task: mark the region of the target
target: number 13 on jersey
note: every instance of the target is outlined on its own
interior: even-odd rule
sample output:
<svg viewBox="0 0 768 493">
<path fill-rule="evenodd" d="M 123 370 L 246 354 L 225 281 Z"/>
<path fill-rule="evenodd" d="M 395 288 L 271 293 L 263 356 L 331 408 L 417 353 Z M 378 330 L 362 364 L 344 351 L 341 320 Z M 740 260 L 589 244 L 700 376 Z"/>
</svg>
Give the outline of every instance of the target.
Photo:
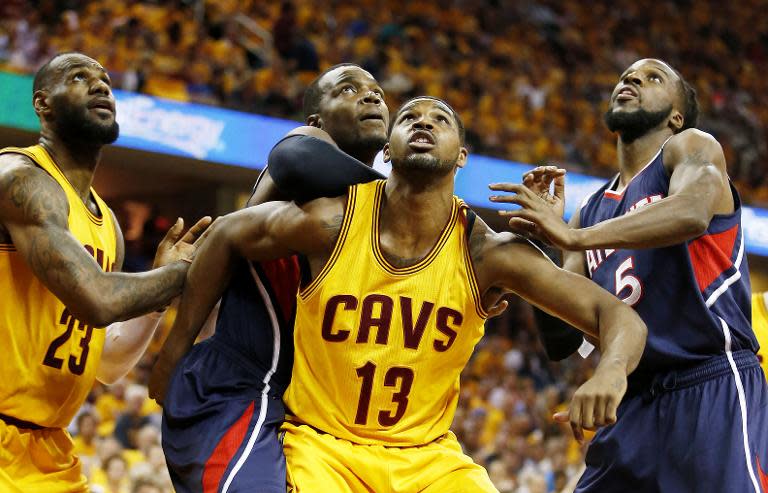
<svg viewBox="0 0 768 493">
<path fill-rule="evenodd" d="M 384 386 L 393 388 L 392 402 L 396 405 L 395 410 L 380 410 L 377 414 L 379 425 L 387 427 L 395 425 L 404 416 L 409 402 L 408 397 L 414 381 L 414 373 L 412 369 L 405 367 L 391 367 L 384 375 Z M 367 425 L 371 398 L 372 396 L 377 367 L 374 363 L 369 361 L 364 365 L 356 369 L 357 376 L 362 379 L 361 388 L 355 420 L 355 424 L 362 425 Z"/>
</svg>

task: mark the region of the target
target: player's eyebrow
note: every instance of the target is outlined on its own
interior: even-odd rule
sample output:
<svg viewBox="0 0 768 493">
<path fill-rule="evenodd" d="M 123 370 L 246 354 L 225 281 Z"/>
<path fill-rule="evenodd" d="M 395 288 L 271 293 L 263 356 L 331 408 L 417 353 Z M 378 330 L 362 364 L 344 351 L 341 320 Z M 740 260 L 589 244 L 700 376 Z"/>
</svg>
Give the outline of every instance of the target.
<svg viewBox="0 0 768 493">
<path fill-rule="evenodd" d="M 96 63 L 92 63 L 81 61 L 77 61 L 75 62 L 64 62 L 64 63 L 59 70 L 61 72 L 69 72 L 76 69 L 89 68 L 97 67 L 99 70 L 105 74 L 108 72 L 100 65 Z"/>
</svg>

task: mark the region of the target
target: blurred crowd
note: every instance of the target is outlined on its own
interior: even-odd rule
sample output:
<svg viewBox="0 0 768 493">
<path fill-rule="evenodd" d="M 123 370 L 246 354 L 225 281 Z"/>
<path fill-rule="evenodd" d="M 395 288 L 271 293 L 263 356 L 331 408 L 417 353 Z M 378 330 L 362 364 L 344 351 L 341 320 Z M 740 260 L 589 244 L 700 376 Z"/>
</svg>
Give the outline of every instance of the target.
<svg viewBox="0 0 768 493">
<path fill-rule="evenodd" d="M 723 145 L 732 178 L 750 203 L 768 205 L 768 148 L 765 134 L 768 127 L 768 81 L 759 68 L 768 64 L 768 16 L 760 14 L 768 5 L 766 0 L 733 2 L 678 0 L 640 1 L 618 4 L 610 1 L 540 0 L 522 2 L 511 0 L 272 0 L 124 0 L 5 0 L 0 3 L 0 69 L 34 72 L 45 59 L 60 51 L 80 50 L 100 60 L 110 71 L 117 88 L 301 120 L 301 98 L 306 85 L 323 69 L 341 61 L 357 62 L 372 72 L 384 86 L 391 109 L 408 96 L 424 93 L 446 98 L 466 120 L 471 151 L 527 163 L 556 162 L 578 171 L 607 176 L 615 171 L 615 141 L 601 123 L 608 95 L 625 67 L 641 57 L 660 57 L 679 69 L 698 91 L 703 113 L 699 127 L 714 134 Z"/>
<path fill-rule="evenodd" d="M 471 151 L 526 163 L 558 162 L 573 170 L 608 176 L 615 171 L 615 142 L 601 122 L 606 100 L 620 72 L 637 58 L 652 56 L 668 60 L 697 88 L 703 113 L 699 127 L 715 134 L 724 147 L 732 178 L 751 203 L 768 205 L 768 152 L 765 135 L 768 124 L 768 81 L 758 69 L 768 63 L 768 17 L 759 13 L 768 6 L 766 0 L 731 2 L 670 0 L 640 1 L 618 5 L 614 2 L 478 0 L 295 0 L 288 2 L 253 0 L 123 0 L 1 0 L 0 5 L 0 69 L 32 73 L 47 59 L 60 51 L 81 51 L 100 60 L 110 71 L 116 88 L 300 120 L 301 97 L 307 84 L 324 68 L 341 61 L 357 61 L 381 81 L 391 108 L 412 95 L 424 93 L 446 98 L 465 119 Z M 574 357 L 558 365 L 548 362 L 535 335 L 534 320 L 529 305 L 515 300 L 504 316 L 492 320 L 463 377 L 462 392 L 453 427 L 468 454 L 486 467 L 501 493 L 546 493 L 567 491 L 566 483 L 579 475 L 584 451 L 570 436 L 569 427 L 553 423 L 551 415 L 562 408 L 594 368 L 594 360 Z M 95 493 L 167 493 L 172 490 L 159 443 L 160 409 L 147 397 L 146 382 L 156 353 L 173 317 L 172 308 L 148 353 L 124 381 L 108 387 L 97 384 L 70 428 Z M 122 220 L 127 242 L 126 270 L 144 270 L 151 261 L 156 244 L 171 222 L 135 204 L 127 204 Z"/>
</svg>

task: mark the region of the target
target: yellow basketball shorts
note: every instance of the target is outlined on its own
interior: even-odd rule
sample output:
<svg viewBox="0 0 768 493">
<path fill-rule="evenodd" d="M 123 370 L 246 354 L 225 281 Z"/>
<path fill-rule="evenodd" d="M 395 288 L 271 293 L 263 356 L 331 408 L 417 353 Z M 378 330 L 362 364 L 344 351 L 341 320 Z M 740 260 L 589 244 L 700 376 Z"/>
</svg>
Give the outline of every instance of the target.
<svg viewBox="0 0 768 493">
<path fill-rule="evenodd" d="M 498 493 L 484 468 L 476 464 L 464 454 L 454 434 L 450 432 L 442 437 L 426 445 L 410 447 L 388 447 L 380 445 L 361 445 L 318 432 L 311 427 L 286 422 L 283 426 L 283 442 L 287 463 L 288 492 L 297 493 L 360 493 L 367 492 L 418 493 L 468 493 L 479 492 Z"/>
<path fill-rule="evenodd" d="M 88 491 L 87 481 L 81 472 L 81 462 L 74 454 L 74 446 L 70 435 L 62 429 L 26 430 L 7 424 L 0 419 L 0 491 L 4 493 L 80 493 Z"/>
</svg>

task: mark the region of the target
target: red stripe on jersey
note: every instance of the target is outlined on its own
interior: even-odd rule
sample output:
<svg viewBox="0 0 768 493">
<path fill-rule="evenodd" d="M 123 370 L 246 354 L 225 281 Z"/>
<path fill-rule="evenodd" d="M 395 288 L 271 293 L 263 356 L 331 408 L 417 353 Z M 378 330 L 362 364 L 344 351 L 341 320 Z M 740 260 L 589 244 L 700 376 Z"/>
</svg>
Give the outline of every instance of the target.
<svg viewBox="0 0 768 493">
<path fill-rule="evenodd" d="M 764 493 L 768 493 L 768 474 L 763 470 L 760 462 L 759 457 L 756 457 L 757 463 L 758 474 L 760 478 L 761 486 Z"/>
<path fill-rule="evenodd" d="M 705 235 L 689 243 L 688 249 L 694 272 L 699 288 L 703 292 L 716 279 L 724 272 L 733 265 L 732 254 L 738 232 L 738 224 L 720 233 Z"/>
<path fill-rule="evenodd" d="M 251 404 L 244 413 L 229 429 L 224 435 L 206 462 L 202 477 L 203 493 L 216 493 L 220 482 L 235 454 L 240 447 L 248 430 L 250 421 L 254 411 L 255 403 Z"/>
<path fill-rule="evenodd" d="M 295 255 L 290 257 L 260 263 L 261 267 L 274 293 L 281 312 L 286 323 L 290 324 L 293 319 L 296 305 L 296 298 L 300 283 L 300 271 L 298 259 Z"/>
</svg>

